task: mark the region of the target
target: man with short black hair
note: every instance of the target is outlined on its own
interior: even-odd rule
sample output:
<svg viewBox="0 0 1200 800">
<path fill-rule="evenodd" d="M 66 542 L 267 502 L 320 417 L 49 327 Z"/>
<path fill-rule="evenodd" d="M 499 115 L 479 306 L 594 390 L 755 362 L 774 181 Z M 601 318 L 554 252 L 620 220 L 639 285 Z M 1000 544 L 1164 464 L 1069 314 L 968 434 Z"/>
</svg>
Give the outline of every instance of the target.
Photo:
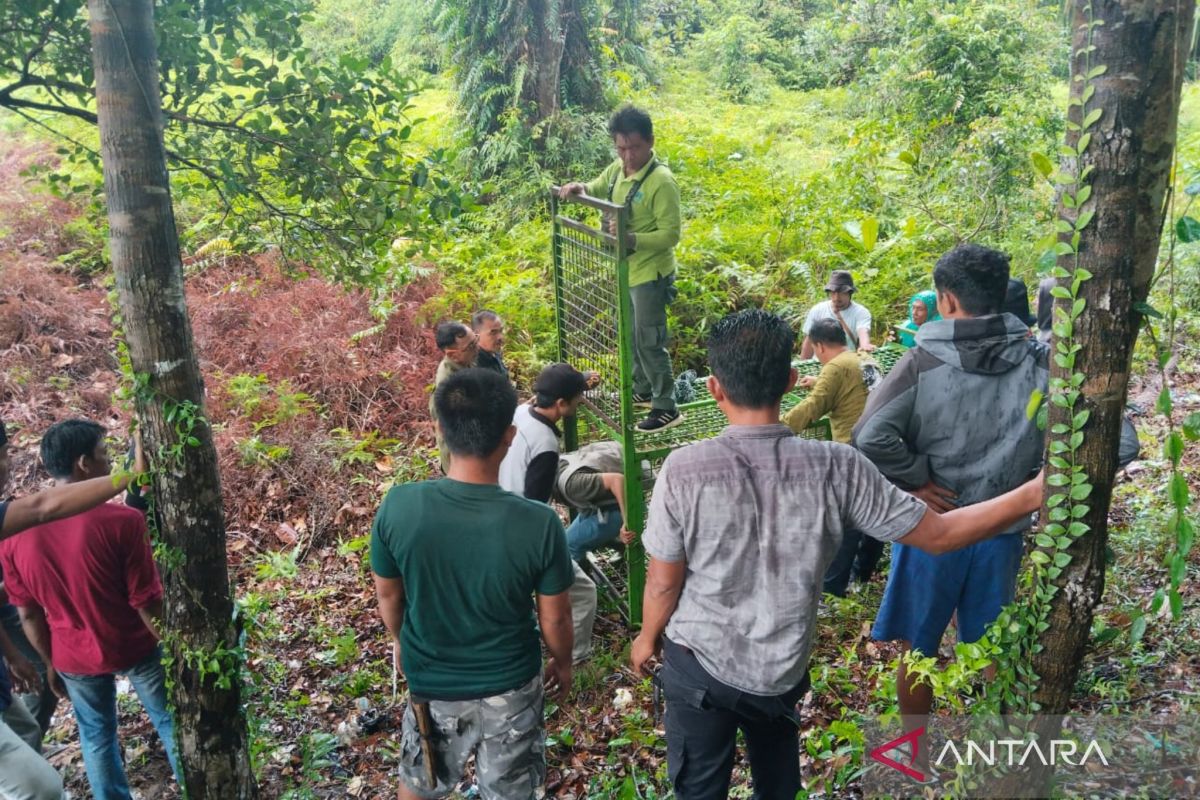
<svg viewBox="0 0 1200 800">
<path fill-rule="evenodd" d="M 667 307 L 676 295 L 674 249 L 682 236 L 679 191 L 671 170 L 655 156 L 653 124 L 648 113 L 629 104 L 613 114 L 608 127 L 619 157 L 590 183 L 569 183 L 560 188 L 561 198 L 582 193 L 624 206 L 628 214 L 627 242 L 630 292 L 633 312 L 633 388 L 635 404 L 651 406 L 648 416 L 636 425 L 640 431 L 656 431 L 677 424 L 681 418 L 674 397 L 674 379 L 668 350 Z"/>
<path fill-rule="evenodd" d="M 714 325 L 709 340 L 709 391 L 731 424 L 720 436 L 676 450 L 664 462 L 653 495 L 643 542 L 648 556 L 642 630 L 631 648 L 632 667 L 644 673 L 649 659 L 661 649 L 664 661 L 659 676 L 667 702 L 666 728 L 668 771 L 677 800 L 726 800 L 739 728 L 745 737 L 755 797 L 765 800 L 793 800 L 801 788 L 796 703 L 808 689 L 808 663 L 815 635 L 819 582 L 848 527 L 885 541 L 899 540 L 933 552 L 946 552 L 981 540 L 1037 508 L 1042 493 L 1036 480 L 996 500 L 940 516 L 889 483 L 861 454 L 846 445 L 797 438 L 779 419 L 782 396 L 795 385 L 797 373 L 790 365 L 796 336 L 783 318 L 754 309 L 727 317 Z"/>
<path fill-rule="evenodd" d="M 914 344 L 871 396 L 854 433 L 854 444 L 895 484 L 925 501 L 935 511 L 974 507 L 1022 484 L 1040 468 L 1045 437 L 1025 411 L 1034 392 L 1047 390 L 1049 364 L 1047 348 L 1030 337 L 1027 323 L 1002 311 L 1009 286 L 1009 256 L 976 244 L 960 244 L 939 258 L 933 274 L 941 319 L 928 322 L 917 331 Z M 888 584 L 872 634 L 878 640 L 900 640 L 904 647 L 934 657 L 951 618 L 956 612 L 959 641 L 976 642 L 1013 597 L 1030 517 L 1012 520 L 1000 535 L 951 554 L 932 555 L 901 543 L 894 545 Z M 902 661 L 897 682 L 900 711 L 909 730 L 919 727 L 932 707 L 932 688 L 910 677 Z"/>
<path fill-rule="evenodd" d="M 471 326 L 478 339 L 478 351 L 475 366 L 494 371 L 511 380 L 508 369 L 503 360 L 503 348 L 505 341 L 503 320 L 493 311 L 484 308 L 473 315 Z"/>
<path fill-rule="evenodd" d="M 499 470 L 499 483 L 506 491 L 544 503 L 550 502 L 558 470 L 560 448 L 558 422 L 564 418 L 575 415 L 589 384 L 588 376 L 566 363 L 555 363 L 544 368 L 533 383 L 534 398 L 516 409 L 512 421 L 516 434 Z M 598 602 L 595 583 L 582 570 L 576 561 L 572 560 L 573 582 L 569 591 L 574 632 L 573 662 L 579 663 L 590 654 L 592 633 Z"/>
<path fill-rule="evenodd" d="M 517 432 L 511 423 L 518 399 L 510 383 L 494 372 L 471 367 L 449 376 L 435 392 L 439 423 L 453 458 L 446 478 L 396 486 L 388 492 L 373 523 L 370 558 L 381 618 L 398 644 L 411 698 L 403 718 L 400 760 L 400 800 L 448 796 L 459 780 L 470 754 L 476 753 L 476 775 L 483 797 L 523 800 L 539 797 L 545 776 L 542 662 L 538 631 L 550 656 L 545 665 L 545 688 L 565 698 L 572 683 L 572 634 L 568 590 L 573 577 L 561 521 L 550 507 L 506 493 L 498 484 L 499 468 Z M 429 785 L 414 704 L 429 703 L 437 787 Z"/>
<path fill-rule="evenodd" d="M 846 347 L 852 351 L 870 352 L 874 347 L 869 340 L 872 316 L 869 310 L 852 299 L 857 290 L 851 272 L 844 270 L 834 270 L 825 288 L 827 300 L 816 304 L 809 310 L 802 328 L 804 336 L 801 347 L 801 359 L 813 358 L 814 350 L 809 335 L 813 324 L 820 319 L 834 320 L 843 331 Z"/>
<path fill-rule="evenodd" d="M 814 322 L 806 337 L 813 347 L 815 355 L 822 365 L 819 376 L 800 379 L 800 387 L 810 390 L 808 396 L 785 415 L 782 421 L 797 434 L 822 417 L 829 415 L 834 441 L 849 444 L 852 430 L 867 402 L 867 389 L 863 379 L 861 361 L 855 352 L 848 349 L 842 327 L 836 320 L 822 319 Z"/>
<path fill-rule="evenodd" d="M 460 370 L 474 366 L 478 355 L 478 336 L 464 324 L 452 321 L 440 323 L 435 330 L 435 343 L 443 355 L 436 372 L 433 387 L 434 392 L 446 378 Z M 450 455 L 439 428 L 435 432 L 441 470 L 443 474 L 448 474 Z M 438 419 L 433 392 L 431 394 L 429 404 L 430 413 L 436 425 Z"/>
<path fill-rule="evenodd" d="M 84 763 L 93 796 L 98 800 L 129 800 L 131 795 L 116 734 L 117 717 L 115 679 L 118 674 L 128 677 L 165 746 L 172 768 L 178 776 L 173 722 L 168 707 L 158 628 L 162 610 L 162 588 L 153 559 L 144 515 L 127 507 L 105 504 L 73 517 L 34 528 L 0 545 L 0 560 L 11 602 L 19 609 L 25 633 L 47 666 L 47 679 L 58 695 L 70 697 L 78 726 Z M 55 424 L 42 436 L 42 463 L 57 483 L 69 484 L 107 476 L 111 470 L 102 426 L 78 418 Z"/>
</svg>

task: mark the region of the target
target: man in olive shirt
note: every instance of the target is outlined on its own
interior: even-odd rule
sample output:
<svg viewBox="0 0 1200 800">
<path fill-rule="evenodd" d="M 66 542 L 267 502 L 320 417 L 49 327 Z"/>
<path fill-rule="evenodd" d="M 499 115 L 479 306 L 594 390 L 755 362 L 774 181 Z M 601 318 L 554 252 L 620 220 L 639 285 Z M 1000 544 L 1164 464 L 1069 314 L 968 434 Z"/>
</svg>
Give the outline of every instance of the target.
<svg viewBox="0 0 1200 800">
<path fill-rule="evenodd" d="M 867 391 L 862 375 L 861 362 L 856 353 L 847 348 L 843 329 L 837 321 L 823 318 L 813 324 L 808 335 L 816 356 L 823 366 L 818 377 L 801 379 L 800 386 L 810 390 L 808 397 L 788 412 L 782 420 L 797 435 L 815 421 L 828 414 L 831 424 L 833 441 L 850 444 L 853 427 L 862 413 L 867 401 Z"/>
<path fill-rule="evenodd" d="M 561 197 L 582 193 L 626 206 L 629 221 L 627 236 L 630 293 L 633 311 L 633 387 L 635 403 L 651 405 L 649 415 L 636 426 L 643 431 L 659 430 L 677 424 L 681 418 L 674 399 L 674 379 L 668 350 L 667 307 L 676 295 L 674 248 L 682 235 L 679 191 L 670 169 L 655 157 L 652 119 L 645 112 L 632 106 L 627 106 L 614 113 L 608 127 L 619 157 L 591 183 L 569 183 L 561 188 Z"/>
<path fill-rule="evenodd" d="M 812 324 L 807 337 L 817 358 L 823 365 L 818 378 L 807 377 L 800 380 L 800 386 L 811 390 L 807 398 L 788 412 L 781 420 L 796 434 L 827 414 L 830 419 L 833 441 L 849 445 L 853 428 L 864 410 L 868 396 L 859 356 L 848 348 L 843 327 L 834 319 L 819 319 Z M 866 583 L 872 576 L 883 550 L 883 542 L 853 529 L 847 529 L 837 554 L 824 575 L 823 592 L 840 597 L 845 596 L 853 572 L 860 583 Z"/>
<path fill-rule="evenodd" d="M 491 371 L 471 367 L 451 374 L 434 392 L 439 424 L 453 458 L 447 478 L 395 486 L 385 497 L 373 524 L 370 557 L 381 618 L 398 643 L 413 702 L 429 702 L 437 786 L 430 787 L 411 701 L 403 717 L 400 760 L 401 800 L 447 796 L 460 779 L 469 755 L 476 753 L 476 773 L 482 797 L 528 800 L 539 796 L 545 776 L 542 666 L 538 630 L 550 656 L 545 666 L 545 687 L 565 697 L 572 682 L 572 621 L 568 593 L 574 576 L 562 524 L 553 508 L 503 491 L 498 484 L 499 468 L 516 431 L 511 424 L 518 400 L 507 379 Z"/>
<path fill-rule="evenodd" d="M 464 324 L 457 322 L 443 322 L 438 325 L 435 331 L 435 343 L 443 355 L 436 372 L 433 387 L 434 391 L 445 379 L 459 370 L 475 366 L 479 350 L 478 344 L 479 336 Z M 436 433 L 436 439 L 442 473 L 447 474 L 449 469 L 450 455 L 439 427 Z M 431 394 L 429 404 L 430 413 L 436 425 L 438 417 L 433 394 Z"/>
</svg>

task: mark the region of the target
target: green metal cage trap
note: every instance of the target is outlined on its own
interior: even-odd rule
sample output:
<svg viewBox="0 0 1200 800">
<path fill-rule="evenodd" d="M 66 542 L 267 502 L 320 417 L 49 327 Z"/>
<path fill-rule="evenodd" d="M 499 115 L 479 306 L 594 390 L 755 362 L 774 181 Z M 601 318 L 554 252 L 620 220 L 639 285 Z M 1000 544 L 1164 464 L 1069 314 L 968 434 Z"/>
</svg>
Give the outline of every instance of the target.
<svg viewBox="0 0 1200 800">
<path fill-rule="evenodd" d="M 564 421 L 565 448 L 570 451 L 593 441 L 612 440 L 621 443 L 626 487 L 627 528 L 643 532 L 649 497 L 645 473 L 656 474 L 664 459 L 675 448 L 718 435 L 728 423 L 708 392 L 704 378 L 694 381 L 694 399 L 678 405 L 684 420 L 671 428 L 648 433 L 635 429 L 643 411 L 633 407 L 632 313 L 626 248 L 627 212 L 623 206 L 579 194 L 560 202 L 556 186 L 551 191 L 552 249 L 559 360 L 600 375 L 599 385 L 587 392 L 578 417 Z M 615 599 L 629 625 L 640 626 L 645 575 L 645 554 L 639 542 L 624 549 L 625 575 L 618 575 L 598 564 L 593 572 L 600 588 Z M 875 351 L 876 361 L 885 374 L 904 351 L 887 347 Z M 807 438 L 828 440 L 832 437 L 828 419 L 820 419 L 801 434 Z M 787 411 L 808 394 L 798 389 L 785 396 L 782 410 Z M 821 367 L 814 361 L 796 363 L 802 375 L 816 375 Z M 615 220 L 615 235 L 605 231 L 604 219 Z"/>
</svg>

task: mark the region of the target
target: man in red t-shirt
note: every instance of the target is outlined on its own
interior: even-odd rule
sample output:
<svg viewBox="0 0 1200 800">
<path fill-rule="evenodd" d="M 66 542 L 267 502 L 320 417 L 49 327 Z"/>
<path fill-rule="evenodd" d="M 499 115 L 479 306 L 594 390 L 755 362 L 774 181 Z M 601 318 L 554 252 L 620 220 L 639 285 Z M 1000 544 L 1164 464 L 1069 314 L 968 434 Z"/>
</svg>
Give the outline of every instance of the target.
<svg viewBox="0 0 1200 800">
<path fill-rule="evenodd" d="M 0 545 L 0 559 L 10 600 L 18 608 L 28 638 L 48 665 L 47 679 L 58 695 L 70 697 L 78 725 L 86 770 L 95 800 L 132 800 L 116 735 L 116 673 L 127 675 L 165 745 L 174 770 L 176 762 L 173 724 L 168 710 L 157 623 L 162 611 L 162 590 L 141 512 L 107 503 L 73 517 L 33 528 Z M 45 467 L 58 484 L 72 483 L 107 475 L 111 469 L 101 426 L 87 420 L 68 420 L 52 426 L 42 438 L 41 455 Z"/>
</svg>

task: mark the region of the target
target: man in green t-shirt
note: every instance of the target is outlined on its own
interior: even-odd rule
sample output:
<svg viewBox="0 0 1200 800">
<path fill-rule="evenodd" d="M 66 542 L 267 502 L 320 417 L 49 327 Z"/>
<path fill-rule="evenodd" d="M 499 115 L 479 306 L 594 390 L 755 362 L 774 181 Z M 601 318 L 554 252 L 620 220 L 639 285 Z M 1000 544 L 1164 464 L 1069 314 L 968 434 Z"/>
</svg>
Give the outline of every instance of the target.
<svg viewBox="0 0 1200 800">
<path fill-rule="evenodd" d="M 626 247 L 628 254 L 629 283 L 633 315 L 633 387 L 635 403 L 650 405 L 649 415 L 636 426 L 642 431 L 653 431 L 672 426 L 682 420 L 674 399 L 674 381 L 667 341 L 667 307 L 676 294 L 674 249 L 681 237 L 680 192 L 670 169 L 655 157 L 652 119 L 647 113 L 630 105 L 615 112 L 608 126 L 619 157 L 590 183 L 569 183 L 560 188 L 561 198 L 582 193 L 625 206 L 628 216 Z"/>
<path fill-rule="evenodd" d="M 511 423 L 518 399 L 510 383 L 493 371 L 469 367 L 450 374 L 438 387 L 434 397 L 440 429 L 452 457 L 447 478 L 393 487 L 384 499 L 372 527 L 370 557 L 381 618 L 398 643 L 412 699 L 404 715 L 400 761 L 400 799 L 445 797 L 461 777 L 468 757 L 476 752 L 477 776 L 482 796 L 518 800 L 536 797 L 545 779 L 542 667 L 538 628 L 550 656 L 545 665 L 545 688 L 565 697 L 572 683 L 572 616 L 567 592 L 574 578 L 562 523 L 553 508 L 503 491 L 498 484 L 499 467 L 516 433 Z M 431 741 L 437 786 L 429 785 L 413 703 L 427 703 L 433 724 Z"/>
</svg>

